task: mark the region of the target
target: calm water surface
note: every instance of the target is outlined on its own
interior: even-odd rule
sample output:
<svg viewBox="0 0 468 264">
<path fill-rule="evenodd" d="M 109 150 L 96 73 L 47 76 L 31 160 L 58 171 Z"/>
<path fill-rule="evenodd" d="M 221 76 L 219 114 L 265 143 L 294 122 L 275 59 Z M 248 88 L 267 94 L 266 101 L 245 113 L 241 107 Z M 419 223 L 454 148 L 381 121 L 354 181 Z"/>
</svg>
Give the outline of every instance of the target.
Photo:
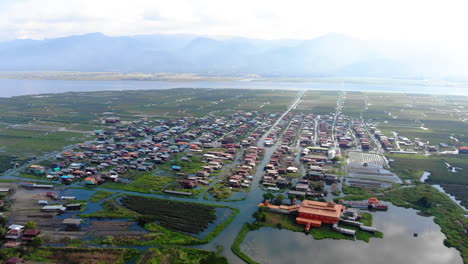
<svg viewBox="0 0 468 264">
<path fill-rule="evenodd" d="M 263 228 L 248 233 L 241 247 L 242 251 L 246 253 L 256 261 L 269 264 L 292 263 L 333 264 L 339 263 L 354 264 L 397 264 L 401 263 L 416 264 L 462 264 L 463 262 L 459 252 L 452 248 L 448 248 L 443 245 L 444 236 L 439 227 L 433 221 L 433 217 L 424 217 L 417 215 L 415 210 L 401 208 L 390 205 L 389 212 L 374 212 L 374 225 L 379 230 L 384 232 L 384 239 L 372 238 L 369 243 L 359 241 L 337 240 L 314 240 L 311 235 L 306 235 L 302 233 L 270 228 Z M 418 233 L 418 237 L 413 237 L 413 233 Z"/>
<path fill-rule="evenodd" d="M 203 81 L 191 82 L 142 81 L 74 81 L 52 80 L 28 80 L 6 79 L 0 79 L 0 97 L 7 97 L 36 94 L 50 93 L 73 92 L 105 91 L 108 90 L 143 90 L 160 89 L 183 88 L 214 88 L 263 89 L 292 89 L 329 90 L 364 91 L 398 92 L 411 93 L 453 94 L 461 94 L 468 95 L 468 88 L 446 87 L 414 86 L 392 85 L 362 84 L 354 84 L 346 83 L 342 84 L 334 83 L 304 82 L 252 82 L 242 81 L 220 82 Z"/>
</svg>

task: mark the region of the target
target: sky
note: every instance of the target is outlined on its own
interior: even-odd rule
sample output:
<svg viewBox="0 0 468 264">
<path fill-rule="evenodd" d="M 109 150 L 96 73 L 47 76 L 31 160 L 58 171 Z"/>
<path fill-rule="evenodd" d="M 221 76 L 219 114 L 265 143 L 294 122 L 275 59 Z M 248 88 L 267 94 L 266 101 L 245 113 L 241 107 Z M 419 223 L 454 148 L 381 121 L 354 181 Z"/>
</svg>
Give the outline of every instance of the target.
<svg viewBox="0 0 468 264">
<path fill-rule="evenodd" d="M 233 0 L 229 1 L 219 0 L 105 0 L 0 0 L 0 41 L 16 39 L 39 39 L 61 37 L 95 32 L 99 32 L 112 36 L 147 34 L 192 34 L 210 36 L 237 36 L 260 39 L 309 39 L 329 33 L 341 33 L 362 39 L 422 43 L 433 45 L 452 45 L 460 47 L 468 47 L 468 37 L 466 33 L 468 1 L 442 0 L 438 1 L 426 0 L 392 0 L 388 1 L 374 0 L 322 0 L 318 1 L 310 0 L 301 1 L 289 0 Z"/>
</svg>

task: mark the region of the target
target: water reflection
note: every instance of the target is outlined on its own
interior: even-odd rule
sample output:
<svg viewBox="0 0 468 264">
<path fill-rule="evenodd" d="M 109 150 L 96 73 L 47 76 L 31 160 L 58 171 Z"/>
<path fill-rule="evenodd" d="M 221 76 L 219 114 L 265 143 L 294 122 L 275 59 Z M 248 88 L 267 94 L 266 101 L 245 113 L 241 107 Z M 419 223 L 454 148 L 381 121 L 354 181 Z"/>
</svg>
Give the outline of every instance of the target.
<svg viewBox="0 0 468 264">
<path fill-rule="evenodd" d="M 385 233 L 384 239 L 373 238 L 369 243 L 359 241 L 337 240 L 314 240 L 312 236 L 301 233 L 269 228 L 262 228 L 256 231 L 249 232 L 241 247 L 244 252 L 260 263 L 306 263 L 329 264 L 344 263 L 355 264 L 389 264 L 400 263 L 423 264 L 463 264 L 462 259 L 458 251 L 452 248 L 448 248 L 443 245 L 444 236 L 440 229 L 433 221 L 433 217 L 424 217 L 417 215 L 415 210 L 390 206 L 390 210 L 386 212 L 380 212 L 374 213 L 374 226 Z M 413 233 L 418 233 L 418 237 L 413 237 Z"/>
</svg>

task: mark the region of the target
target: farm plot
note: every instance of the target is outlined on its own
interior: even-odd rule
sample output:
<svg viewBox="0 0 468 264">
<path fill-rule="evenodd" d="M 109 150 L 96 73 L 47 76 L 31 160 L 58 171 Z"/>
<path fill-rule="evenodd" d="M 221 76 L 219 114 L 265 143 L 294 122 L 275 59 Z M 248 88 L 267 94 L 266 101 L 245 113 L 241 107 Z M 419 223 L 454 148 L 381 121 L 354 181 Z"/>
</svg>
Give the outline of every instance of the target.
<svg viewBox="0 0 468 264">
<path fill-rule="evenodd" d="M 178 231 L 197 234 L 203 231 L 207 228 L 209 223 L 216 219 L 216 213 L 214 207 L 206 205 L 160 199 L 137 196 L 124 196 L 121 200 L 123 206 L 140 214 L 153 216 L 162 226 Z"/>
<path fill-rule="evenodd" d="M 92 248 L 52 248 L 43 248 L 36 250 L 32 255 L 22 256 L 27 260 L 32 260 L 26 263 L 56 263 L 79 264 L 83 263 L 90 264 L 105 264 L 124 263 L 129 255 L 134 256 L 133 250 L 127 249 L 114 249 Z"/>
<path fill-rule="evenodd" d="M 368 153 L 358 152 L 354 152 L 350 151 L 349 153 L 348 151 L 349 159 L 349 164 L 363 164 L 367 163 L 369 165 L 373 165 L 378 166 L 382 168 L 387 167 L 387 165 L 386 161 L 384 157 L 380 155 Z"/>
<path fill-rule="evenodd" d="M 135 225 L 133 222 L 125 221 L 93 221 L 88 229 L 95 235 L 101 237 L 113 236 L 114 237 L 141 237 L 148 233 L 142 230 L 132 230 L 132 226 Z"/>
<path fill-rule="evenodd" d="M 361 92 L 347 92 L 345 98 L 343 105 L 342 112 L 346 115 L 351 117 L 356 118 L 360 117 L 360 114 L 365 110 L 366 106 L 366 97 L 365 93 Z"/>
<path fill-rule="evenodd" d="M 22 157 L 29 157 L 35 155 L 47 154 L 52 151 L 60 150 L 62 147 L 81 142 L 85 138 L 82 133 L 60 132 L 48 132 L 29 130 L 8 128 L 0 130 L 0 145 L 7 154 Z"/>
<path fill-rule="evenodd" d="M 336 103 L 337 98 L 338 100 L 338 91 L 307 91 L 303 96 L 299 104 L 293 112 L 301 112 L 305 111 L 310 112 L 321 115 L 328 114 L 335 111 Z"/>
<path fill-rule="evenodd" d="M 368 108 L 363 113 L 364 118 L 374 120 L 377 127 L 385 134 L 391 136 L 390 131 L 395 131 L 401 136 L 407 137 L 412 140 L 418 138 L 424 142 L 429 141 L 429 144 L 433 144 L 446 143 L 450 145 L 462 145 L 468 141 L 466 133 L 468 126 L 468 112 L 466 106 L 468 103 L 468 98 L 461 96 L 424 95 L 418 94 L 393 94 L 371 93 L 365 93 Z M 453 141 L 452 137 L 458 139 Z"/>
<path fill-rule="evenodd" d="M 229 263 L 225 257 L 219 256 L 216 253 L 208 251 L 189 248 L 182 248 L 170 247 L 168 248 L 154 248 L 150 249 L 139 259 L 138 264 L 161 263 L 166 263 L 183 264 L 187 263 L 192 264 L 206 264 L 210 263 L 225 264 Z"/>
</svg>

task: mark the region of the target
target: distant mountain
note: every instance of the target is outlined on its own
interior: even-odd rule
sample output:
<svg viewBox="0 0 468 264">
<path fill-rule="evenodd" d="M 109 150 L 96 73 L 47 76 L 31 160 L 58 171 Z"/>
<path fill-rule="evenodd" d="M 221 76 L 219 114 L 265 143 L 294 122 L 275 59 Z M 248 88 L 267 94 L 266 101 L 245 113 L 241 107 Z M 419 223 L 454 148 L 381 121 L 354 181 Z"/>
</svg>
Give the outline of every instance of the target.
<svg viewBox="0 0 468 264">
<path fill-rule="evenodd" d="M 331 34 L 309 40 L 261 40 L 241 38 L 216 39 L 191 35 L 145 35 L 121 37 L 112 37 L 98 33 L 42 40 L 17 40 L 0 43 L 0 71 L 101 71 L 195 73 L 207 75 L 240 75 L 253 73 L 265 76 L 298 77 L 335 76 L 418 78 L 435 74 L 450 73 L 450 60 L 442 61 L 428 52 L 421 53 L 417 50 L 403 50 L 399 46 L 388 52 L 382 52 L 382 47 L 373 42 L 365 41 L 338 34 Z M 413 56 L 405 56 L 409 51 Z"/>
</svg>

